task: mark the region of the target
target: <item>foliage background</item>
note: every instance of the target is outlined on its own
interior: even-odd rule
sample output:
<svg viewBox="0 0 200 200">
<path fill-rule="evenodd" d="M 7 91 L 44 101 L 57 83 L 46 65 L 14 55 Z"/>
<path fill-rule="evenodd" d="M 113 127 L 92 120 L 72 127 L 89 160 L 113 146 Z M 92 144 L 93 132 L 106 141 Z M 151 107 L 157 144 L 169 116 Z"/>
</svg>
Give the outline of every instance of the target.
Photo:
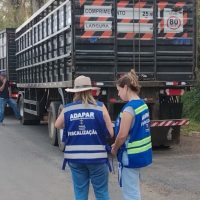
<svg viewBox="0 0 200 200">
<path fill-rule="evenodd" d="M 197 36 L 197 40 L 198 58 L 197 60 L 198 64 L 198 68 L 196 69 L 197 73 L 197 78 L 195 87 L 191 89 L 191 90 L 185 93 L 182 98 L 183 104 L 183 115 L 186 117 L 191 119 L 192 121 L 192 123 L 195 122 L 199 123 L 200 119 L 200 78 L 199 65 L 199 61 L 200 43 L 200 0 L 198 0 L 197 13 L 198 14 L 197 19 L 197 29 L 198 27 Z M 200 131 L 199 129 L 198 131 Z"/>
<path fill-rule="evenodd" d="M 0 0 L 0 30 L 7 28 L 16 28 L 18 27 L 25 21 L 36 11 L 45 3 L 48 1 L 46 0 Z"/>
<path fill-rule="evenodd" d="M 188 118 L 192 119 L 196 121 L 200 121 L 200 80 L 200 76 L 198 73 L 196 86 L 189 91 L 184 94 L 182 98 L 183 105 L 183 115 Z"/>
</svg>

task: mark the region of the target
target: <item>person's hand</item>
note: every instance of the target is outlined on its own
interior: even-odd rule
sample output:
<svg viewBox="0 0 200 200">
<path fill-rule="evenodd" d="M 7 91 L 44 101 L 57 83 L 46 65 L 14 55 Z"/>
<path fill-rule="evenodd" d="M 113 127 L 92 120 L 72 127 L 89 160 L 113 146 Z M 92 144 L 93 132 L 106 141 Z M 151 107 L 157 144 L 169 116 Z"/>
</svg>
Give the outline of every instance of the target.
<svg viewBox="0 0 200 200">
<path fill-rule="evenodd" d="M 118 155 L 117 154 L 117 150 L 115 149 L 115 145 L 114 143 L 111 147 L 111 154 L 114 156 Z"/>
<path fill-rule="evenodd" d="M 3 80 L 3 83 L 6 83 L 7 79 L 5 77 Z"/>
</svg>

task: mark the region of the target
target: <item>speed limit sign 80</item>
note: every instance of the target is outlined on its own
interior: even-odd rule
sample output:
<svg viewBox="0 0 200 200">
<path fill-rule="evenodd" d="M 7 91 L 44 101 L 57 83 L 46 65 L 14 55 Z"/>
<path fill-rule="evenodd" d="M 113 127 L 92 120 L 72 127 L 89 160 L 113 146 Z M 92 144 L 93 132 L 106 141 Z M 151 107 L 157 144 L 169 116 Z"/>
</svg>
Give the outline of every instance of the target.
<svg viewBox="0 0 200 200">
<path fill-rule="evenodd" d="M 172 9 L 167 8 L 165 9 L 164 10 L 164 32 L 166 33 L 170 32 L 174 33 L 178 33 L 183 32 L 183 11 L 179 11 L 177 12 L 170 10 Z"/>
</svg>

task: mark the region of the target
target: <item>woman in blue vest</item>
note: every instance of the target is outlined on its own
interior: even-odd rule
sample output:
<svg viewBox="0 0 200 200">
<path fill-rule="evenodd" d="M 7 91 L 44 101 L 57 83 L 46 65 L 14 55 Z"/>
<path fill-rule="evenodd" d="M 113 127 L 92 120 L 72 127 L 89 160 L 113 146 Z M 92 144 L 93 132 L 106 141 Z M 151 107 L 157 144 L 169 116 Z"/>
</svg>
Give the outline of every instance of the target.
<svg viewBox="0 0 200 200">
<path fill-rule="evenodd" d="M 63 110 L 56 121 L 55 126 L 57 128 L 64 128 L 63 137 L 63 142 L 65 143 L 64 160 L 64 168 L 67 162 L 70 167 L 74 186 L 75 200 L 88 200 L 89 183 L 91 182 L 93 186 L 95 195 L 97 200 L 109 200 L 108 185 L 108 158 L 106 146 L 106 139 L 114 136 L 112 123 L 107 110 L 103 103 L 95 100 L 92 95 L 91 91 L 100 89 L 96 87 L 92 87 L 90 78 L 85 76 L 80 76 L 75 79 L 73 89 L 66 89 L 66 91 L 75 93 L 74 98 L 72 103 L 66 104 Z"/>
<path fill-rule="evenodd" d="M 152 163 L 152 146 L 151 144 L 149 111 L 147 106 L 143 100 L 138 96 L 140 89 L 137 76 L 134 70 L 132 70 L 117 81 L 117 88 L 119 97 L 124 101 L 127 102 L 122 109 L 115 123 L 115 131 L 116 139 L 112 147 L 111 153 L 117 156 L 119 164 L 119 177 L 120 185 L 122 189 L 124 200 L 141 200 L 140 187 L 140 183 L 139 178 L 140 168 L 145 167 Z"/>
</svg>

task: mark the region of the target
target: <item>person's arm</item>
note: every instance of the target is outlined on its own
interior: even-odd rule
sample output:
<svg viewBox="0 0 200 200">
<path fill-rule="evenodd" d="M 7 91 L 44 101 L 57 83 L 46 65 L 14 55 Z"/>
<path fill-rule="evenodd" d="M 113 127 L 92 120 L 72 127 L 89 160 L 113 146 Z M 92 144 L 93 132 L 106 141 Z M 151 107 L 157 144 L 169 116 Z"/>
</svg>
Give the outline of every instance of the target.
<svg viewBox="0 0 200 200">
<path fill-rule="evenodd" d="M 107 109 L 104 104 L 103 107 L 103 117 L 105 121 L 106 125 L 106 126 L 110 134 L 111 138 L 114 136 L 113 125 L 110 117 Z"/>
<path fill-rule="evenodd" d="M 0 88 L 0 92 L 2 92 L 4 90 L 7 80 L 5 79 L 4 78 L 2 86 Z"/>
<path fill-rule="evenodd" d="M 122 114 L 120 126 L 119 132 L 116 139 L 114 145 L 113 143 L 111 153 L 114 155 L 116 155 L 119 148 L 123 145 L 126 140 L 128 136 L 129 130 L 130 130 L 133 119 L 133 116 L 128 112 L 123 112 Z"/>
<path fill-rule="evenodd" d="M 55 123 L 55 127 L 59 129 L 63 129 L 64 127 L 64 108 L 58 117 Z"/>
</svg>

